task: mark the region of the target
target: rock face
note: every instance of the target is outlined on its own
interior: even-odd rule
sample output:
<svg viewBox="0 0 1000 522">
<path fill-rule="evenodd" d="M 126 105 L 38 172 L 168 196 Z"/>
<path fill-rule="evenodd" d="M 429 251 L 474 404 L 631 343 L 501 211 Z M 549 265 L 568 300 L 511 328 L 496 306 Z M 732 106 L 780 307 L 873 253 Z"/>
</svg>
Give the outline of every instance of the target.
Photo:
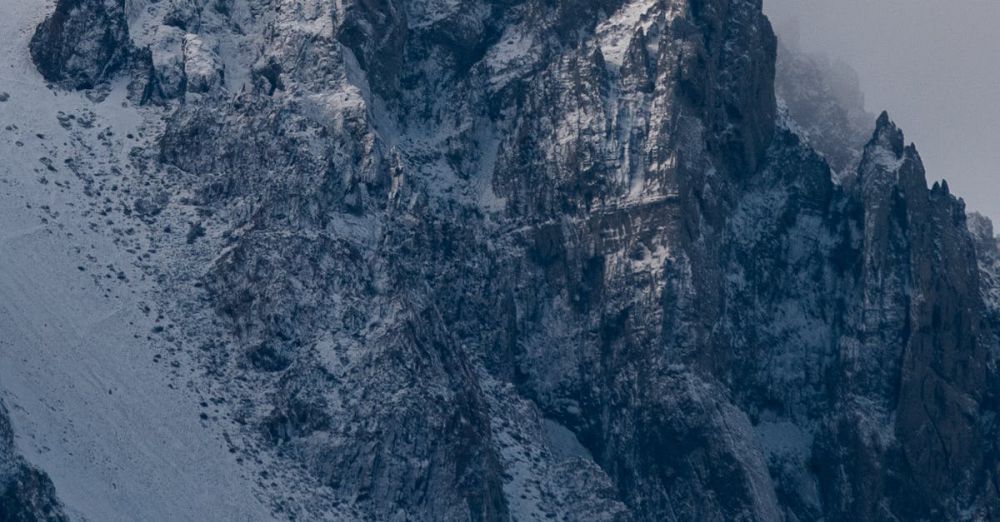
<svg viewBox="0 0 1000 522">
<path fill-rule="evenodd" d="M 988 320 L 992 327 L 999 346 L 1000 344 L 1000 237 L 995 235 L 993 225 L 989 219 L 977 213 L 973 212 L 968 214 L 968 227 L 973 236 L 976 246 L 978 264 L 980 270 L 981 284 L 980 288 L 987 311 Z"/>
<path fill-rule="evenodd" d="M 205 336 L 209 328 L 191 311 L 207 305 L 226 328 L 204 347 L 206 367 L 231 394 L 249 431 L 286 464 L 299 463 L 324 487 L 312 502 L 338 507 L 337 517 L 384 520 L 997 520 L 996 252 L 982 223 L 971 234 L 963 205 L 940 183 L 928 188 L 919 155 L 884 113 L 862 149 L 855 127 L 836 135 L 828 115 L 857 123 L 835 88 L 812 95 L 789 82 L 781 89 L 788 113 L 780 113 L 775 93 L 776 40 L 758 0 L 432 0 L 199 2 L 166 0 L 144 6 L 143 30 L 132 37 L 150 49 L 144 100 L 168 104 L 155 149 L 132 154 L 168 193 L 186 195 L 162 210 L 197 207 L 204 239 L 190 240 L 160 277 L 186 336 Z M 37 34 L 36 64 L 77 86 L 105 75 L 112 60 L 100 46 L 78 46 L 79 59 L 59 49 L 97 34 L 129 38 L 113 3 L 63 1 Z M 826 85 L 814 63 L 785 63 L 812 85 Z M 61 31 L 82 12 L 95 12 L 86 31 Z"/>
<path fill-rule="evenodd" d="M 16 454 L 12 430 L 6 408 L 0 402 L 0 522 L 24 522 L 45 521 L 58 522 L 68 520 L 57 499 L 51 480 L 43 473 L 29 465 Z"/>
<path fill-rule="evenodd" d="M 46 80 L 74 89 L 89 89 L 108 79 L 125 66 L 131 47 L 125 13 L 125 0 L 60 0 L 56 5 L 54 13 L 43 21 L 36 30 L 30 44 L 31 57 Z"/>
</svg>

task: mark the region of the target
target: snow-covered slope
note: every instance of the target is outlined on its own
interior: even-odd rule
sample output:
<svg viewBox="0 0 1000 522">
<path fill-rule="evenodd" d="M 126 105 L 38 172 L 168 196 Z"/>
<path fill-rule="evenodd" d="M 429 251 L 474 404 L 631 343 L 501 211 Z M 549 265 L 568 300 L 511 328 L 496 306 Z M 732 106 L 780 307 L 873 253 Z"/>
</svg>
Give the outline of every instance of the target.
<svg viewBox="0 0 1000 522">
<path fill-rule="evenodd" d="M 218 420 L 218 405 L 199 405 L 208 398 L 188 360 L 173 355 L 170 344 L 157 333 L 156 311 L 148 312 L 150 283 L 137 265 L 143 252 L 127 242 L 129 225 L 118 209 L 95 193 L 114 191 L 131 146 L 137 144 L 144 115 L 125 99 L 124 81 L 113 84 L 106 99 L 97 104 L 82 93 L 50 90 L 29 60 L 27 45 L 35 27 L 52 8 L 42 3 L 5 0 L 1 4 L 0 90 L 7 100 L 0 104 L 0 351 L 0 392 L 9 408 L 19 449 L 25 458 L 51 476 L 59 496 L 73 519 L 98 521 L 171 520 L 266 520 L 271 512 L 257 499 L 252 465 L 240 466 L 225 439 L 228 420 Z"/>
</svg>

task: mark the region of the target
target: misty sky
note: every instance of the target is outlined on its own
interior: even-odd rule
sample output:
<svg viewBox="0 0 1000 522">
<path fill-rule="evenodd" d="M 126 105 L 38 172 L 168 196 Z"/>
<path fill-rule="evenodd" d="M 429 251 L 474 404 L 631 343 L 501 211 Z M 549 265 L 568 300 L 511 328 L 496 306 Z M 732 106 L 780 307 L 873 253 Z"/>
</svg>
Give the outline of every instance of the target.
<svg viewBox="0 0 1000 522">
<path fill-rule="evenodd" d="M 764 0 L 766 10 L 780 36 L 791 21 L 797 21 L 801 49 L 825 52 L 831 58 L 841 58 L 858 71 L 869 112 L 888 110 L 891 117 L 903 130 L 908 141 L 915 142 L 927 169 L 928 182 L 947 178 L 952 192 L 964 198 L 969 208 L 990 216 L 1000 229 L 1000 31 L 1000 0 Z"/>
</svg>

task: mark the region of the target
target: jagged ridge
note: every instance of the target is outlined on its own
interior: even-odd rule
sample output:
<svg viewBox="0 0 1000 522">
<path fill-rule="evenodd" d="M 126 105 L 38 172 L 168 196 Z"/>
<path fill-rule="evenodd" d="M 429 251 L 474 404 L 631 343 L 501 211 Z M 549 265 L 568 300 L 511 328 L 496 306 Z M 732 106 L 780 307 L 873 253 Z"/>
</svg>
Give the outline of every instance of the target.
<svg viewBox="0 0 1000 522">
<path fill-rule="evenodd" d="M 164 190 L 189 190 L 213 233 L 164 285 L 181 289 L 191 274 L 202 274 L 207 301 L 229 326 L 229 341 L 211 346 L 220 378 L 254 382 L 245 416 L 260 438 L 302 464 L 359 518 L 434 520 L 532 518 L 635 520 L 973 519 L 997 517 L 995 398 L 995 281 L 983 237 L 969 234 L 963 205 L 942 185 L 928 186 L 919 156 L 884 113 L 863 152 L 836 150 L 843 136 L 790 103 L 789 110 L 838 170 L 858 164 L 855 175 L 841 177 L 778 116 L 774 87 L 776 41 L 757 0 L 451 2 L 446 0 L 351 2 L 221 2 L 213 10 L 181 1 L 145 6 L 154 29 L 129 33 L 116 7 L 94 0 L 73 11 L 65 0 L 37 34 L 36 61 L 46 77 L 80 89 L 107 78 L 119 61 L 101 45 L 81 58 L 57 59 L 88 33 L 54 31 L 84 23 L 145 49 L 148 67 L 131 72 L 141 101 L 174 107 L 156 149 L 140 157 L 147 172 L 166 172 Z M 169 298 L 194 307 L 182 292 Z M 584 470 L 564 478 L 567 465 Z"/>
</svg>

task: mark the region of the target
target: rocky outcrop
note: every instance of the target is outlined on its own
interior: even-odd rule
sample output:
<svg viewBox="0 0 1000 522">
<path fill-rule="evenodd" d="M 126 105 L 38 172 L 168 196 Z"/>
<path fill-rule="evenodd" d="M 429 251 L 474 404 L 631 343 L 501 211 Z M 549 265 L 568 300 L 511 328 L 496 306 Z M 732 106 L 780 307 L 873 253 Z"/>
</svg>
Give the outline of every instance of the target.
<svg viewBox="0 0 1000 522">
<path fill-rule="evenodd" d="M 996 342 L 995 346 L 1000 346 L 1000 237 L 995 235 L 992 222 L 987 218 L 977 213 L 973 212 L 968 214 L 968 227 L 975 241 L 981 283 L 980 288 L 988 320 L 992 328 Z"/>
<path fill-rule="evenodd" d="M 928 189 L 920 159 L 912 145 L 904 147 L 902 134 L 882 114 L 873 139 L 866 148 L 858 174 L 865 214 L 862 271 L 864 316 L 857 321 L 857 341 L 843 347 L 859 353 L 849 360 L 857 370 L 852 370 L 844 390 L 855 396 L 877 397 L 895 413 L 884 462 L 900 459 L 899 479 L 882 479 L 887 482 L 874 490 L 888 491 L 893 486 L 899 488 L 892 512 L 904 519 L 940 513 L 950 518 L 958 516 L 960 499 L 980 503 L 979 509 L 995 510 L 997 499 L 991 491 L 997 465 L 987 448 L 992 435 L 980 422 L 993 411 L 988 395 L 992 349 L 979 292 L 980 282 L 976 268 L 975 248 L 966 227 L 964 204 L 949 193 L 946 182 Z M 867 510 L 873 517 L 881 508 L 873 499 Z M 890 475 L 892 466 L 884 466 L 882 473 Z M 943 267 L 963 267 L 960 271 Z"/>
<path fill-rule="evenodd" d="M 125 0 L 59 0 L 53 13 L 38 26 L 31 40 L 30 47 L 31 56 L 39 71 L 46 80 L 73 89 L 90 89 L 109 79 L 126 66 L 131 50 L 131 44 L 125 13 Z"/>
<path fill-rule="evenodd" d="M 4 405 L 0 402 L 0 522 L 33 522 L 37 521 L 62 522 L 68 520 L 56 496 L 54 487 L 50 479 L 42 472 L 32 467 L 17 455 L 8 413 Z"/>
</svg>

